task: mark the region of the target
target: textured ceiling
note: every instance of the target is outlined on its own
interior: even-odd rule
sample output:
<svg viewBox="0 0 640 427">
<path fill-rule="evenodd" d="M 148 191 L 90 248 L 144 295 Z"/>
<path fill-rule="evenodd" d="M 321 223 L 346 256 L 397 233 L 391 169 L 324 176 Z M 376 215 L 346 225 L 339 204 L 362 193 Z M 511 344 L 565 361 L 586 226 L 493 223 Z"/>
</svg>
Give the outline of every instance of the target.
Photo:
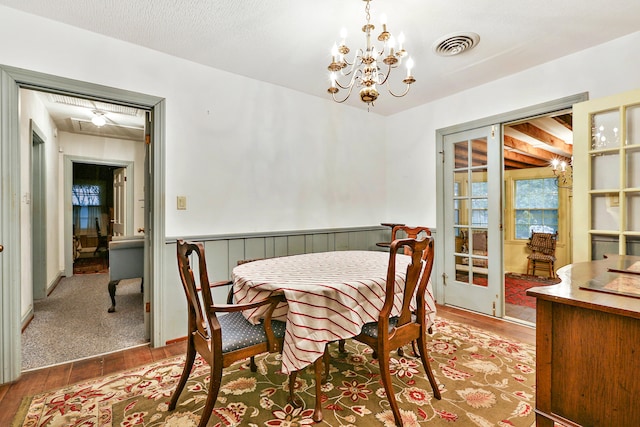
<svg viewBox="0 0 640 427">
<path fill-rule="evenodd" d="M 354 50 L 365 43 L 360 29 L 365 22 L 363 1 L 359 0 L 153 0 L 0 0 L 1 4 L 217 68 L 321 97 L 327 97 L 328 77 L 327 66 L 330 61 L 330 49 L 344 26 L 349 33 L 347 44 Z M 386 115 L 401 111 L 640 30 L 640 1 L 636 0 L 387 0 L 372 0 L 372 21 L 379 30 L 378 19 L 383 12 L 388 16 L 389 30 L 396 34 L 403 30 L 407 38 L 406 47 L 416 63 L 414 74 L 416 81 L 407 97 L 395 99 L 383 91 L 372 111 Z M 449 34 L 468 31 L 479 33 L 480 41 L 476 48 L 458 56 L 442 57 L 434 54 L 432 48 L 435 41 Z M 367 108 L 364 104 L 352 96 L 348 104 Z M 405 70 L 398 70 L 401 78 Z"/>
</svg>

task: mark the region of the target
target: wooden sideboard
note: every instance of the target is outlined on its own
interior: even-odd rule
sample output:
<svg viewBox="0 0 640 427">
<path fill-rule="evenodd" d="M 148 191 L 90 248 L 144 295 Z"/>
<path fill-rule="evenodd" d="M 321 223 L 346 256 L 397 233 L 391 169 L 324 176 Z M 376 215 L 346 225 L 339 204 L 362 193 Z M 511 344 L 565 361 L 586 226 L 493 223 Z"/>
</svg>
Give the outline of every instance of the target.
<svg viewBox="0 0 640 427">
<path fill-rule="evenodd" d="M 640 426 L 640 319 L 640 298 L 581 289 L 589 280 L 606 274 L 609 268 L 617 268 L 621 263 L 636 260 L 640 261 L 640 257 L 608 255 L 604 260 L 572 264 L 557 270 L 561 284 L 528 289 L 527 295 L 537 297 L 536 344 L 536 422 L 538 427 L 552 427 L 554 422 L 568 426 Z"/>
</svg>

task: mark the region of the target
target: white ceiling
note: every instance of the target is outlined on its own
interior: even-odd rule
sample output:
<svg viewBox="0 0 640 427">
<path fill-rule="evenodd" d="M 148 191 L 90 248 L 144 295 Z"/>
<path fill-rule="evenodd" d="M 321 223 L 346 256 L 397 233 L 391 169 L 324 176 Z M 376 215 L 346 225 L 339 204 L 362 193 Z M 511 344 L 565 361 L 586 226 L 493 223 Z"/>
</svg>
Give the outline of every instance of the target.
<svg viewBox="0 0 640 427">
<path fill-rule="evenodd" d="M 137 108 L 63 95 L 41 92 L 36 92 L 38 97 L 45 107 L 52 118 L 58 130 L 74 133 L 136 141 L 144 141 L 145 112 Z M 95 114 L 94 112 L 99 112 L 105 120 L 105 124 L 100 127 L 93 124 L 91 120 Z"/>
<path fill-rule="evenodd" d="M 365 2 L 360 0 L 136 0 L 0 0 L 1 4 L 234 73 L 275 84 L 320 97 L 327 97 L 330 49 L 344 26 L 349 33 L 347 43 L 353 51 L 364 45 L 364 36 L 360 29 L 365 22 L 364 10 Z M 640 0 L 371 0 L 371 18 L 378 34 L 380 14 L 388 15 L 388 28 L 394 35 L 404 31 L 407 39 L 405 47 L 416 62 L 413 74 L 416 81 L 407 97 L 395 99 L 383 90 L 372 112 L 388 115 L 440 98 L 640 30 Z M 475 32 L 481 37 L 477 47 L 458 56 L 442 57 L 433 53 L 432 46 L 436 40 L 456 32 Z M 366 109 L 355 93 L 347 103 Z M 404 77 L 405 70 L 398 70 L 399 78 Z"/>
</svg>

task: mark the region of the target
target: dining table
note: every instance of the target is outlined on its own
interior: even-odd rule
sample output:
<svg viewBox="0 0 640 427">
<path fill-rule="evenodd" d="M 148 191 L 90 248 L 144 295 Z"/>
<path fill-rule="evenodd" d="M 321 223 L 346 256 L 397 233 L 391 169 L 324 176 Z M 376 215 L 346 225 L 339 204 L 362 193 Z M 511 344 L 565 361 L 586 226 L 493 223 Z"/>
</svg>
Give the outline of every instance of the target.
<svg viewBox="0 0 640 427">
<path fill-rule="evenodd" d="M 326 344 L 358 335 L 365 324 L 377 321 L 385 298 L 387 272 L 390 253 L 383 251 L 364 251 L 330 251 L 261 259 L 236 266 L 232 271 L 234 301 L 238 303 L 248 303 L 275 294 L 284 295 L 285 302 L 281 303 L 273 313 L 273 319 L 286 320 L 286 330 L 282 351 L 281 371 L 286 374 L 301 370 L 312 364 L 324 354 Z M 392 315 L 398 315 L 401 307 L 407 266 L 412 258 L 403 254 L 396 254 L 395 299 Z M 429 280 L 425 295 L 426 315 L 428 328 L 435 322 L 436 308 L 432 285 Z M 244 311 L 244 316 L 256 325 L 264 315 L 264 308 Z"/>
</svg>

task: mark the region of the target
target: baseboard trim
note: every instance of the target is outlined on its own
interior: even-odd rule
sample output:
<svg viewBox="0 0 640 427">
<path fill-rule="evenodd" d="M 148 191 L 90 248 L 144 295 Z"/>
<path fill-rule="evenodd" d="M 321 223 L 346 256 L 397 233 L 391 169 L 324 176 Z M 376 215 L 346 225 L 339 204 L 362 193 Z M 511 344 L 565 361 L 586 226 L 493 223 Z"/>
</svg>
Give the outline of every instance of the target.
<svg viewBox="0 0 640 427">
<path fill-rule="evenodd" d="M 34 318 L 34 313 L 33 306 L 32 306 L 22 322 L 21 333 L 25 333 L 24 332 Z"/>
<path fill-rule="evenodd" d="M 51 285 L 47 288 L 47 296 L 50 296 L 51 294 L 58 285 L 60 283 L 61 279 L 65 277 L 62 271 L 59 271 L 57 277 L 53 280 Z"/>
<path fill-rule="evenodd" d="M 187 336 L 182 336 L 184 337 L 179 337 L 174 339 L 168 340 L 166 341 L 165 345 L 170 345 L 175 344 L 181 342 L 187 341 Z"/>
</svg>

